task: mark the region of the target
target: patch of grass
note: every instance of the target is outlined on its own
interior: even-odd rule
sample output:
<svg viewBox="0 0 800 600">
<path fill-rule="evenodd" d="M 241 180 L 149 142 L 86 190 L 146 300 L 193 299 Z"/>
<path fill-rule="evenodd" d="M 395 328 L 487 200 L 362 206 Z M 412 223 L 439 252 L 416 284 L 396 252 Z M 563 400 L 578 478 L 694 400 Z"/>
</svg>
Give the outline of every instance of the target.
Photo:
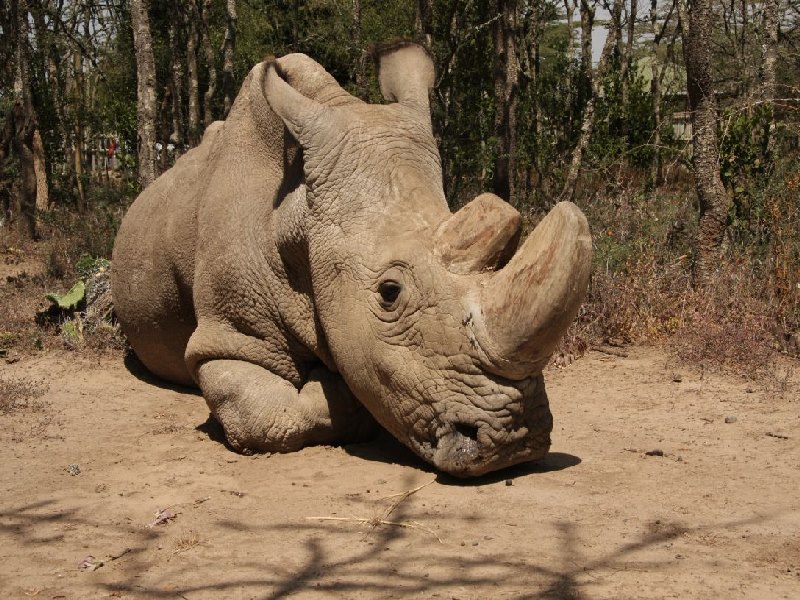
<svg viewBox="0 0 800 600">
<path fill-rule="evenodd" d="M 185 552 L 202 544 L 199 534 L 194 530 L 189 530 L 180 534 L 175 541 L 173 553 L 180 553 Z"/>
<path fill-rule="evenodd" d="M 761 296 L 763 284 L 760 278 L 745 265 L 726 265 L 718 272 L 715 284 L 702 291 L 695 291 L 688 295 L 684 316 L 671 344 L 679 358 L 689 363 L 729 370 L 751 378 L 761 378 L 767 375 L 771 369 L 775 353 L 774 316 L 772 305 Z"/>
<path fill-rule="evenodd" d="M 115 321 L 111 322 L 103 322 L 96 326 L 84 340 L 86 349 L 90 350 L 97 353 L 121 353 L 126 351 L 128 347 L 127 341 L 118 323 Z"/>
</svg>

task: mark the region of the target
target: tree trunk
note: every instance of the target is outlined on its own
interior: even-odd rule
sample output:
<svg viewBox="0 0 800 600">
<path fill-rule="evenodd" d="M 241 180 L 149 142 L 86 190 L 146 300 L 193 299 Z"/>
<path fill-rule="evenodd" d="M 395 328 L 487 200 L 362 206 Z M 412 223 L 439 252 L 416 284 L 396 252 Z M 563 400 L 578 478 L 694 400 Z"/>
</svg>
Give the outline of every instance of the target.
<svg viewBox="0 0 800 600">
<path fill-rule="evenodd" d="M 172 81 L 170 78 L 166 84 L 162 95 L 162 99 L 158 113 L 157 139 L 160 140 L 161 150 L 157 158 L 157 163 L 159 172 L 164 173 L 169 167 L 169 156 L 168 147 L 170 143 L 170 134 L 172 127 L 172 98 L 173 94 L 172 87 Z"/>
<path fill-rule="evenodd" d="M 8 159 L 12 152 L 12 145 L 15 134 L 13 111 L 13 106 L 5 115 L 0 132 L 0 166 Z M 4 177 L 0 179 L 0 208 L 0 218 L 10 220 L 13 213 L 13 200 L 12 196 L 13 190 L 13 183 Z M 4 25 L 8 15 L 2 13 L 4 7 L 0 7 L 0 17 L 3 17 Z"/>
<path fill-rule="evenodd" d="M 202 37 L 201 37 L 208 75 L 208 85 L 204 95 L 204 124 L 206 128 L 214 121 L 213 110 L 213 99 L 216 91 L 217 75 L 214 52 L 210 41 L 209 18 L 212 6 L 212 0 L 203 0 L 202 19 Z"/>
<path fill-rule="evenodd" d="M 528 6 L 528 18 L 521 22 L 520 40 L 524 48 L 519 54 L 521 63 L 525 65 L 521 70 L 525 75 L 520 84 L 520 96 L 531 98 L 532 102 L 526 116 L 530 121 L 518 125 L 522 131 L 529 131 L 532 135 L 532 149 L 528 153 L 529 164 L 525 166 L 523 179 L 519 182 L 518 186 L 525 198 L 529 198 L 535 190 L 533 182 L 539 180 L 539 150 L 542 131 L 541 106 L 538 93 L 540 82 L 540 48 L 543 24 L 541 4 L 535 3 Z M 568 28 L 572 22 L 572 12 L 575 6 L 571 0 L 566 0 Z M 565 104 L 572 105 L 569 96 L 571 86 L 567 86 Z M 521 87 L 524 81 L 525 88 Z M 568 48 L 572 46 L 569 42 Z"/>
<path fill-rule="evenodd" d="M 448 133 L 451 129 L 453 120 L 453 113 L 454 79 L 452 75 L 457 66 L 458 62 L 459 30 L 460 31 L 457 5 L 454 3 L 447 17 L 447 30 L 442 36 L 442 44 L 447 47 L 447 57 L 442 62 L 441 71 L 438 82 L 433 91 L 441 109 L 441 117 L 440 126 L 434 130 L 437 142 L 442 151 L 442 176 L 444 190 L 446 197 L 457 197 L 460 178 L 460 164 L 456 160 L 450 146 L 445 141 Z"/>
<path fill-rule="evenodd" d="M 581 40 L 581 68 L 585 83 L 587 89 L 591 89 L 593 77 L 592 50 L 592 35 L 596 6 L 593 0 L 580 0 Z"/>
<path fill-rule="evenodd" d="M 654 124 L 653 143 L 653 156 L 651 170 L 654 185 L 657 189 L 661 185 L 663 178 L 661 155 L 661 105 L 662 97 L 660 75 L 661 77 L 661 67 L 658 52 L 660 44 L 660 38 L 658 34 L 658 17 L 657 8 L 658 0 L 651 0 L 650 13 L 650 21 L 652 38 L 652 66 L 651 93 Z"/>
<path fill-rule="evenodd" d="M 198 144 L 200 136 L 200 117 L 198 67 L 197 53 L 198 49 L 198 31 L 197 22 L 199 13 L 196 0 L 188 0 L 185 12 L 184 24 L 187 32 L 187 58 L 188 88 L 188 140 L 191 148 Z"/>
<path fill-rule="evenodd" d="M 169 39 L 171 59 L 170 64 L 172 87 L 172 131 L 170 140 L 174 146 L 175 158 L 179 157 L 183 152 L 185 143 L 183 109 L 183 82 L 184 78 L 180 38 L 177 23 L 178 19 L 176 14 L 169 27 Z"/>
<path fill-rule="evenodd" d="M 155 180 L 155 121 L 156 113 L 155 68 L 148 11 L 149 5 L 147 0 L 131 0 L 131 16 L 137 67 L 137 125 L 139 173 L 139 182 L 143 189 Z"/>
<path fill-rule="evenodd" d="M 495 106 L 494 129 L 497 142 L 494 177 L 494 193 L 513 204 L 517 202 L 515 181 L 516 171 L 517 139 L 516 114 L 518 101 L 519 67 L 517 45 L 517 0 L 494 0 L 498 17 L 493 24 L 494 58 L 493 65 Z"/>
<path fill-rule="evenodd" d="M 761 96 L 766 105 L 768 112 L 768 118 L 764 125 L 763 144 L 763 153 L 769 156 L 772 152 L 772 132 L 774 128 L 774 102 L 776 98 L 778 46 L 779 22 L 779 0 L 764 0 L 763 4 L 764 12 L 762 28 L 762 43 L 763 63 Z"/>
<path fill-rule="evenodd" d="M 66 106 L 65 81 L 65 69 L 58 68 L 62 58 L 54 35 L 48 44 L 46 61 L 47 75 L 47 86 L 52 95 L 53 106 L 56 117 L 57 137 L 61 143 L 60 147 L 62 155 L 57 162 L 66 164 L 71 153 L 69 132 L 67 130 Z"/>
<path fill-rule="evenodd" d="M 663 167 L 661 151 L 661 137 L 662 117 L 661 113 L 662 103 L 662 86 L 665 70 L 660 63 L 659 50 L 661 43 L 673 14 L 676 0 L 673 1 L 661 27 L 658 24 L 658 0 L 651 0 L 650 13 L 650 26 L 652 38 L 651 46 L 652 58 L 652 68 L 651 91 L 653 117 L 654 121 L 653 146 L 653 159 L 651 165 L 651 172 L 655 188 L 659 187 L 663 182 Z M 670 52 L 677 33 L 677 29 L 668 46 L 668 52 Z"/>
<path fill-rule="evenodd" d="M 569 60 L 567 71 L 564 76 L 568 78 L 570 84 L 566 86 L 565 93 L 565 105 L 566 113 L 568 118 L 563 121 L 564 125 L 561 129 L 561 134 L 563 139 L 568 139 L 573 128 L 575 90 L 573 85 L 575 53 L 575 38 L 574 15 L 580 0 L 564 0 L 564 4 L 566 12 L 566 20 L 568 33 L 567 44 L 567 49 Z"/>
<path fill-rule="evenodd" d="M 62 122 L 58 119 L 57 106 L 58 102 L 57 93 L 58 87 L 55 80 L 48 81 L 48 57 L 51 45 L 51 36 L 46 24 L 43 8 L 38 2 L 29 7 L 35 30 L 33 37 L 36 41 L 37 51 L 35 55 L 39 75 L 44 83 L 42 92 L 44 97 L 40 106 L 44 110 L 49 110 L 57 117 L 54 129 L 59 130 Z M 48 163 L 46 159 L 42 136 L 39 127 L 34 133 L 33 144 L 34 164 L 37 180 L 37 190 L 36 203 L 37 211 L 47 211 L 49 206 Z M 56 132 L 51 132 L 51 136 L 58 136 Z"/>
<path fill-rule="evenodd" d="M 34 164 L 34 168 L 37 184 L 36 199 L 35 204 L 37 211 L 44 212 L 49 210 L 49 190 L 47 176 L 46 162 L 44 148 L 41 135 L 38 127 L 34 132 L 32 142 L 32 147 Z"/>
<path fill-rule="evenodd" d="M 86 208 L 86 198 L 84 186 L 83 155 L 84 137 L 83 126 L 80 111 L 76 106 L 73 136 L 73 165 L 77 197 L 77 204 L 79 212 L 85 212 Z M 73 97 L 75 102 L 83 105 L 84 82 L 83 79 L 83 63 L 81 54 L 79 50 L 73 51 L 73 68 L 74 74 L 73 85 L 74 93 Z"/>
<path fill-rule="evenodd" d="M 18 233 L 26 237 L 35 238 L 37 234 L 35 214 L 37 187 L 37 181 L 33 148 L 33 141 L 36 125 L 35 116 L 30 105 L 26 108 L 24 100 L 17 100 L 7 115 L 7 126 L 12 133 L 10 146 L 19 162 L 20 174 L 18 180 L 12 186 L 12 193 L 11 202 L 9 207 L 11 219 Z"/>
<path fill-rule="evenodd" d="M 415 18 L 415 31 L 417 39 L 421 43 L 430 51 L 432 48 L 432 21 L 431 0 L 417 0 Z"/>
<path fill-rule="evenodd" d="M 612 10 L 612 25 L 609 29 L 596 71 L 592 76 L 592 94 L 585 107 L 579 140 L 574 149 L 568 173 L 560 196 L 562 200 L 574 200 L 578 178 L 581 172 L 584 154 L 593 133 L 595 122 L 595 103 L 599 95 L 610 60 L 611 54 L 618 40 L 619 28 L 614 24 L 619 22 L 623 0 L 615 0 Z"/>
<path fill-rule="evenodd" d="M 699 203 L 699 227 L 695 244 L 694 283 L 702 287 L 711 284 L 720 259 L 720 250 L 726 228 L 729 199 L 720 177 L 717 138 L 717 109 L 711 63 L 712 11 L 712 0 L 693 0 L 691 8 L 687 7 L 684 0 L 678 0 L 683 34 L 683 49 L 687 75 L 687 88 L 692 119 L 693 168 Z"/>
<path fill-rule="evenodd" d="M 633 56 L 633 49 L 635 38 L 635 25 L 637 16 L 638 0 L 630 0 L 628 13 L 627 32 L 627 39 L 622 51 L 621 62 L 621 72 L 620 74 L 623 110 L 628 111 L 629 101 L 631 71 Z M 621 20 L 618 25 L 621 27 Z"/>
<path fill-rule="evenodd" d="M 571 63 L 574 56 L 575 34 L 574 29 L 574 13 L 577 6 L 577 0 L 563 0 L 566 13 L 567 35 L 568 35 L 567 48 L 567 52 Z"/>
<path fill-rule="evenodd" d="M 28 40 L 28 8 L 26 0 L 12 0 L 10 6 L 14 45 L 14 81 L 13 86 L 14 104 L 6 119 L 12 120 L 13 136 L 10 144 L 19 162 L 20 176 L 13 199 L 11 210 L 17 231 L 22 235 L 32 238 L 36 237 L 36 225 L 35 214 L 37 183 L 33 146 L 37 123 L 30 90 L 30 76 L 27 50 Z"/>
<path fill-rule="evenodd" d="M 223 79 L 224 101 L 224 113 L 226 118 L 231 108 L 235 97 L 234 80 L 234 57 L 237 23 L 236 0 L 226 0 L 227 23 L 223 49 Z"/>
<path fill-rule="evenodd" d="M 778 55 L 779 13 L 779 0 L 764 0 L 763 5 L 764 10 L 763 21 L 762 45 L 763 57 L 763 72 L 762 97 L 765 101 L 772 102 L 776 97 L 776 89 L 777 75 L 776 71 Z"/>
</svg>

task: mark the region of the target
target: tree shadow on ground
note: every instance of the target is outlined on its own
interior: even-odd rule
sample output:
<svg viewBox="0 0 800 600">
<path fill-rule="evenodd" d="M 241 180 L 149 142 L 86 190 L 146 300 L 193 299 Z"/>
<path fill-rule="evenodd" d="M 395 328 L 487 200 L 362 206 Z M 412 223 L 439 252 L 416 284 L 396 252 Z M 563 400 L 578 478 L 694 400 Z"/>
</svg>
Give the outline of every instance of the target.
<svg viewBox="0 0 800 600">
<path fill-rule="evenodd" d="M 368 508 L 376 509 L 364 499 L 364 517 L 308 517 L 304 520 L 274 525 L 255 525 L 232 519 L 219 521 L 218 525 L 230 532 L 240 532 L 265 539 L 265 553 L 257 555 L 248 554 L 245 562 L 237 561 L 236 566 L 257 576 L 227 576 L 223 567 L 208 583 L 196 571 L 196 566 L 179 567 L 160 579 L 173 582 L 167 586 L 143 585 L 140 572 L 128 570 L 126 580 L 104 585 L 109 592 L 137 594 L 147 598 L 192 598 L 195 594 L 224 596 L 239 595 L 267 600 L 310 595 L 347 597 L 356 594 L 374 597 L 426 597 L 445 593 L 492 597 L 502 591 L 504 597 L 581 600 L 588 597 L 590 586 L 635 561 L 639 569 L 644 565 L 649 573 L 666 572 L 677 564 L 677 559 L 637 560 L 637 553 L 655 549 L 684 535 L 713 530 L 732 529 L 767 521 L 765 516 L 702 527 L 687 527 L 678 522 L 649 522 L 638 539 L 618 546 L 602 556 L 589 559 L 582 550 L 587 543 L 576 524 L 565 521 L 551 522 L 560 544 L 558 552 L 550 555 L 522 555 L 513 548 L 503 552 L 479 552 L 471 545 L 453 540 L 437 540 L 441 529 L 475 530 L 485 518 L 472 515 L 436 514 L 434 523 L 413 495 L 404 497 L 388 510 L 370 518 Z M 298 533 L 305 536 L 302 553 L 283 554 L 266 540 L 279 540 Z M 176 586 L 175 581 L 192 582 Z"/>
<path fill-rule="evenodd" d="M 31 546 L 38 549 L 53 543 L 65 543 L 64 531 L 71 531 L 78 527 L 98 531 L 102 528 L 109 528 L 109 523 L 102 523 L 80 516 L 80 509 L 59 507 L 55 499 L 41 500 L 20 506 L 0 509 L 0 536 L 4 536 L 13 541 L 15 547 Z M 139 528 L 132 537 L 127 526 L 110 526 L 129 533 L 127 547 L 119 547 L 119 556 L 124 555 L 139 568 L 146 568 L 142 556 L 152 542 L 158 538 L 160 533 L 153 529 Z M 74 567 L 78 569 L 79 561 L 89 552 L 76 553 Z M 51 532 L 47 537 L 40 534 L 41 529 Z M 52 533 L 53 528 L 59 528 L 59 533 Z"/>
<path fill-rule="evenodd" d="M 417 495 L 403 494 L 370 519 L 377 506 L 372 499 L 359 499 L 365 518 L 322 520 L 328 517 L 311 517 L 298 521 L 263 526 L 227 518 L 216 522 L 225 531 L 265 539 L 263 553 L 248 554 L 246 562 L 238 561 L 235 566 L 259 575 L 249 577 L 229 576 L 227 564 L 213 559 L 206 565 L 154 562 L 153 551 L 164 530 L 141 528 L 131 533 L 129 526 L 97 522 L 73 509 L 59 508 L 52 499 L 0 510 L 0 533 L 16 546 L 36 546 L 63 542 L 63 535 L 52 530 L 71 531 L 75 526 L 91 530 L 118 529 L 129 532 L 125 557 L 113 571 L 114 581 L 95 581 L 95 585 L 107 592 L 145 598 L 184 598 L 190 600 L 197 593 L 218 598 L 234 595 L 273 600 L 309 594 L 346 596 L 360 594 L 375 597 L 419 597 L 446 593 L 492 597 L 503 591 L 503 597 L 582 600 L 588 598 L 592 583 L 600 582 L 632 561 L 649 573 L 666 572 L 677 564 L 677 559 L 641 560 L 636 553 L 651 550 L 684 536 L 732 530 L 769 521 L 777 514 L 690 528 L 678 522 L 645 522 L 645 530 L 636 540 L 619 545 L 602 556 L 591 558 L 584 554 L 586 539 L 576 524 L 561 520 L 551 523 L 559 543 L 557 552 L 546 555 L 521 555 L 514 547 L 504 552 L 480 552 L 463 541 L 437 539 L 443 528 L 462 532 L 476 529 L 486 517 L 442 512 L 431 516 Z M 304 535 L 302 556 L 286 557 L 274 543 L 298 532 Z M 166 567 L 168 571 L 156 574 L 161 584 L 148 584 L 146 575 Z M 407 486 L 413 485 L 414 475 L 408 475 Z"/>
</svg>

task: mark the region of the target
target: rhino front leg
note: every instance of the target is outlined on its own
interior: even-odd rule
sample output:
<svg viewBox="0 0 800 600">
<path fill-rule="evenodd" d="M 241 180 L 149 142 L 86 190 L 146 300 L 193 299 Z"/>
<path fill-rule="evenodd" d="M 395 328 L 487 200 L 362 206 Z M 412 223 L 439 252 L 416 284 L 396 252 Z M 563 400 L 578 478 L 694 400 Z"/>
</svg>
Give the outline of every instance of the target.
<svg viewBox="0 0 800 600">
<path fill-rule="evenodd" d="M 312 371 L 308 381 L 299 391 L 289 382 L 263 368 L 251 363 L 235 360 L 212 360 L 201 365 L 198 371 L 199 384 L 211 412 L 224 428 L 227 440 L 234 449 L 243 452 L 291 452 L 310 445 L 334 444 L 365 439 L 377 432 L 377 426 L 371 416 L 354 397 L 340 376 L 323 368 Z"/>
</svg>

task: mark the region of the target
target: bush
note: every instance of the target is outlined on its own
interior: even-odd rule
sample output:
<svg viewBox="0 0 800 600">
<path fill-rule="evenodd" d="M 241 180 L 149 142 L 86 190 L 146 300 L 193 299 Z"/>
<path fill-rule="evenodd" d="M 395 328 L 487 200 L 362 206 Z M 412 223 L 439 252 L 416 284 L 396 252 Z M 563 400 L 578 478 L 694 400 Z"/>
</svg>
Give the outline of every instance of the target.
<svg viewBox="0 0 800 600">
<path fill-rule="evenodd" d="M 14 286 L 6 285 L 7 292 L 0 315 L 0 356 L 13 361 L 22 353 L 33 353 L 52 348 L 88 348 L 93 350 L 120 349 L 125 344 L 112 317 L 109 285 L 92 286 L 97 274 L 104 271 L 107 280 L 114 239 L 129 198 L 115 193 L 112 203 L 93 205 L 92 210 L 82 215 L 61 207 L 40 215 L 42 236 L 39 242 L 22 239 L 7 228 L 0 229 L 0 261 L 20 264 L 29 269 L 10 276 Z M 92 297 L 94 310 L 87 320 L 87 305 L 83 300 L 75 307 L 48 309 L 47 295 L 53 293 L 58 296 L 71 289 L 78 280 L 87 284 L 85 292 L 87 298 Z M 41 316 L 36 320 L 37 311 Z"/>
<path fill-rule="evenodd" d="M 586 348 L 601 344 L 666 343 L 681 359 L 696 364 L 725 369 L 753 377 L 763 375 L 777 350 L 797 355 L 800 326 L 800 205 L 797 201 L 800 181 L 798 157 L 788 157 L 775 167 L 772 177 L 749 180 L 748 194 L 759 207 L 758 216 L 741 223 L 731 218 L 729 241 L 723 249 L 715 283 L 705 289 L 693 289 L 691 277 L 693 246 L 697 223 L 693 189 L 678 185 L 645 194 L 629 182 L 620 186 L 590 182 L 591 200 L 580 201 L 591 225 L 595 246 L 594 265 L 587 300 L 565 339 L 561 354 L 579 354 Z"/>
</svg>

